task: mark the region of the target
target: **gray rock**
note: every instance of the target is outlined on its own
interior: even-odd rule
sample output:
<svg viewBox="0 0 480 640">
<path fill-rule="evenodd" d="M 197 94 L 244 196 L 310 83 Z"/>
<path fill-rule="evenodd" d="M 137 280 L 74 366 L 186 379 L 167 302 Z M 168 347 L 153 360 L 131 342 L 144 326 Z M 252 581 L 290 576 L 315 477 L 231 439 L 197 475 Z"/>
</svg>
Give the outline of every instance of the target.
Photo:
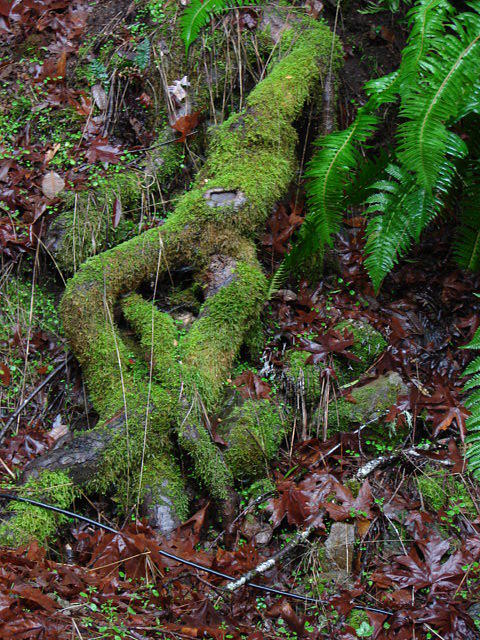
<svg viewBox="0 0 480 640">
<path fill-rule="evenodd" d="M 341 574 L 351 574 L 354 553 L 355 531 L 355 525 L 342 522 L 336 522 L 332 524 L 330 533 L 325 543 L 325 556 Z"/>
</svg>

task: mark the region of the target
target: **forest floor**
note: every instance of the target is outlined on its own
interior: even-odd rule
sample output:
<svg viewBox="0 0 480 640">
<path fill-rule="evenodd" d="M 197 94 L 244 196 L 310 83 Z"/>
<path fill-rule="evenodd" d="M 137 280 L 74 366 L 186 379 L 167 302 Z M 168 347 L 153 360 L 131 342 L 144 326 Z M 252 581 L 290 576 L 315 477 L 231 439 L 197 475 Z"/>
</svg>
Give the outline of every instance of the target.
<svg viewBox="0 0 480 640">
<path fill-rule="evenodd" d="M 76 500 L 75 511 L 123 530 L 115 535 L 71 520 L 47 550 L 35 544 L 16 550 L 0 549 L 0 638 L 212 638 L 216 640 L 267 638 L 445 640 L 480 638 L 480 487 L 470 478 L 463 454 L 467 412 L 462 405 L 462 373 L 471 358 L 466 346 L 480 323 L 479 279 L 453 267 L 447 222 L 438 225 L 387 279 L 376 297 L 363 265 L 365 218 L 361 206 L 348 215 L 322 276 L 284 283 L 263 311 L 264 344 L 257 361 L 240 362 L 229 385 L 244 397 L 269 398 L 275 391 L 286 396 L 294 425 L 261 491 L 243 486 L 233 548 L 226 550 L 212 504 L 199 492 L 192 499 L 194 515 L 165 541 L 133 515 L 122 519 L 106 496 Z M 95 423 L 78 366 L 70 359 L 56 311 L 64 283 L 49 254 L 49 226 L 62 204 L 48 189 L 63 189 L 50 174 L 53 170 L 74 191 L 101 179 L 107 162 L 120 168 L 135 164 L 140 153 L 153 142 L 149 122 L 150 102 L 140 61 L 130 75 L 124 97 L 129 109 L 109 128 L 93 109 L 106 98 L 93 77 L 74 75 L 80 64 L 80 49 L 96 39 L 113 39 L 117 48 L 144 40 L 142 23 L 130 2 L 87 3 L 58 0 L 24 3 L 12 17 L 10 1 L 0 0 L 0 139 L 0 292 L 0 427 L 8 426 L 0 451 L 0 479 L 4 490 L 20 475 L 25 464 L 50 448 L 70 429 Z M 338 127 L 348 126 L 363 100 L 362 87 L 367 79 L 395 70 L 406 35 L 405 12 L 358 13 L 365 3 L 352 1 L 339 14 L 338 31 L 345 50 L 345 65 L 339 80 Z M 402 377 L 403 392 L 372 425 L 324 437 L 324 412 L 335 411 L 335 394 L 355 403 L 354 393 L 392 371 Z M 350 342 L 340 340 L 332 329 L 345 318 L 369 324 L 382 333 L 387 345 L 365 374 L 351 386 L 338 383 L 330 355 L 348 362 Z M 255 581 L 319 600 L 313 605 L 243 587 L 234 594 L 225 594 L 225 580 L 161 557 L 161 549 L 237 578 L 280 551 L 298 531 L 314 524 L 312 536 Z M 273 275 L 304 216 L 302 184 L 271 215 L 258 253 L 268 275 Z M 314 354 L 329 353 L 315 405 L 309 405 L 302 390 L 288 388 L 285 351 L 292 347 Z M 187 147 L 189 139 L 204 134 L 196 121 L 175 128 L 189 138 L 171 188 L 179 193 L 189 185 L 201 157 Z M 157 224 L 169 207 L 169 194 L 160 191 L 161 206 L 147 208 L 137 230 Z M 313 0 L 308 6 L 333 25 L 336 7 Z M 248 9 L 241 25 L 246 30 L 256 28 L 258 12 Z M 384 113 L 383 142 L 393 139 L 390 112 Z M 113 205 L 112 234 L 126 212 Z M 385 436 L 395 427 L 401 438 Z M 52 137 L 53 120 L 60 137 Z M 329 557 L 328 540 L 335 550 Z"/>
</svg>

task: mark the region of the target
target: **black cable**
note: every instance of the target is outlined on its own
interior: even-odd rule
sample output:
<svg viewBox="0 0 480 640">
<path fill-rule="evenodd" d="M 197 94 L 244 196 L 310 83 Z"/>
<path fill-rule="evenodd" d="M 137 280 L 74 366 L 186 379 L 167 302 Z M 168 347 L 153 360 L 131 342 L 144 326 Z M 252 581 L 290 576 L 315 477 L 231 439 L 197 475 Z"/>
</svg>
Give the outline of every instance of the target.
<svg viewBox="0 0 480 640">
<path fill-rule="evenodd" d="M 12 494 L 0 492 L 0 499 L 5 499 L 29 504 L 49 510 L 84 522 L 114 534 L 128 537 L 128 535 L 107 525 L 94 520 L 82 515 L 49 504 Z M 313 604 L 326 604 L 324 601 L 307 596 L 277 589 L 263 585 L 251 582 L 245 582 L 246 586 L 265 592 L 286 597 Z M 221 578 L 234 582 L 236 578 L 194 562 L 160 549 L 159 554 L 167 558 L 182 564 Z M 365 610 L 386 615 L 393 615 L 393 612 L 377 608 L 361 605 L 354 605 L 353 608 Z"/>
</svg>

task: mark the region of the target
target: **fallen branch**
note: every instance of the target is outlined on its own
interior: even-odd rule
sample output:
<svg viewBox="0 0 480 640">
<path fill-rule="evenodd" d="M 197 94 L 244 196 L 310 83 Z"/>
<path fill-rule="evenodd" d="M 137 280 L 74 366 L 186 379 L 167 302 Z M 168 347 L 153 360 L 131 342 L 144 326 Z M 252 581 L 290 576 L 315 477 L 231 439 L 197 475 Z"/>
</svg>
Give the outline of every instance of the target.
<svg viewBox="0 0 480 640">
<path fill-rule="evenodd" d="M 307 540 L 315 528 L 314 523 L 304 529 L 296 532 L 292 540 L 283 548 L 271 557 L 243 575 L 234 581 L 227 584 L 226 589 L 231 592 L 233 592 L 245 585 L 250 583 L 253 578 L 264 573 L 274 567 L 280 559 L 287 555 L 300 544 Z"/>
</svg>

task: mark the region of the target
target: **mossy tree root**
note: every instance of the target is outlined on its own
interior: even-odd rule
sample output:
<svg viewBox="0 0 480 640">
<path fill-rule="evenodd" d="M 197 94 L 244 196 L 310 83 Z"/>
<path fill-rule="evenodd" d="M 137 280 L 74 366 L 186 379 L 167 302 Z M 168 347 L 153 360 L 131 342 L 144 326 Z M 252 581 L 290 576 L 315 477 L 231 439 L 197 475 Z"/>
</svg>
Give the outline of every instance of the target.
<svg viewBox="0 0 480 640">
<path fill-rule="evenodd" d="M 269 75 L 249 94 L 244 111 L 233 115 L 217 129 L 206 161 L 191 190 L 182 197 L 166 223 L 86 261 L 67 285 L 60 309 L 68 341 L 83 370 L 90 396 L 101 421 L 94 430 L 79 435 L 33 464 L 26 474 L 38 474 L 40 469 L 59 469 L 91 490 L 108 490 L 114 487 L 119 501 L 127 506 L 141 498 L 149 505 L 150 515 L 157 513 L 158 527 L 165 532 L 186 515 L 187 507 L 182 480 L 174 458 L 171 431 L 175 430 L 179 444 L 191 455 L 196 475 L 215 500 L 223 505 L 225 514 L 231 513 L 234 498 L 232 470 L 210 436 L 206 415 L 221 403 L 223 386 L 250 327 L 257 321 L 266 296 L 266 279 L 256 258 L 255 240 L 276 201 L 284 196 L 297 170 L 296 154 L 297 136 L 293 124 L 316 86 L 332 64 L 335 70 L 341 59 L 341 48 L 335 39 L 332 55 L 332 34 L 327 26 L 309 19 L 284 33 L 284 42 L 290 43 L 290 52 L 275 65 Z M 173 320 L 133 293 L 144 281 L 156 281 L 162 274 L 185 265 L 192 266 L 200 281 L 206 283 L 205 300 L 198 317 L 187 334 L 178 337 Z M 137 334 L 148 361 L 153 358 L 150 373 L 139 380 L 129 360 L 128 349 L 114 320 L 114 307 L 121 299 L 124 316 Z M 74 457 L 92 442 L 88 479 L 84 478 Z"/>
</svg>

